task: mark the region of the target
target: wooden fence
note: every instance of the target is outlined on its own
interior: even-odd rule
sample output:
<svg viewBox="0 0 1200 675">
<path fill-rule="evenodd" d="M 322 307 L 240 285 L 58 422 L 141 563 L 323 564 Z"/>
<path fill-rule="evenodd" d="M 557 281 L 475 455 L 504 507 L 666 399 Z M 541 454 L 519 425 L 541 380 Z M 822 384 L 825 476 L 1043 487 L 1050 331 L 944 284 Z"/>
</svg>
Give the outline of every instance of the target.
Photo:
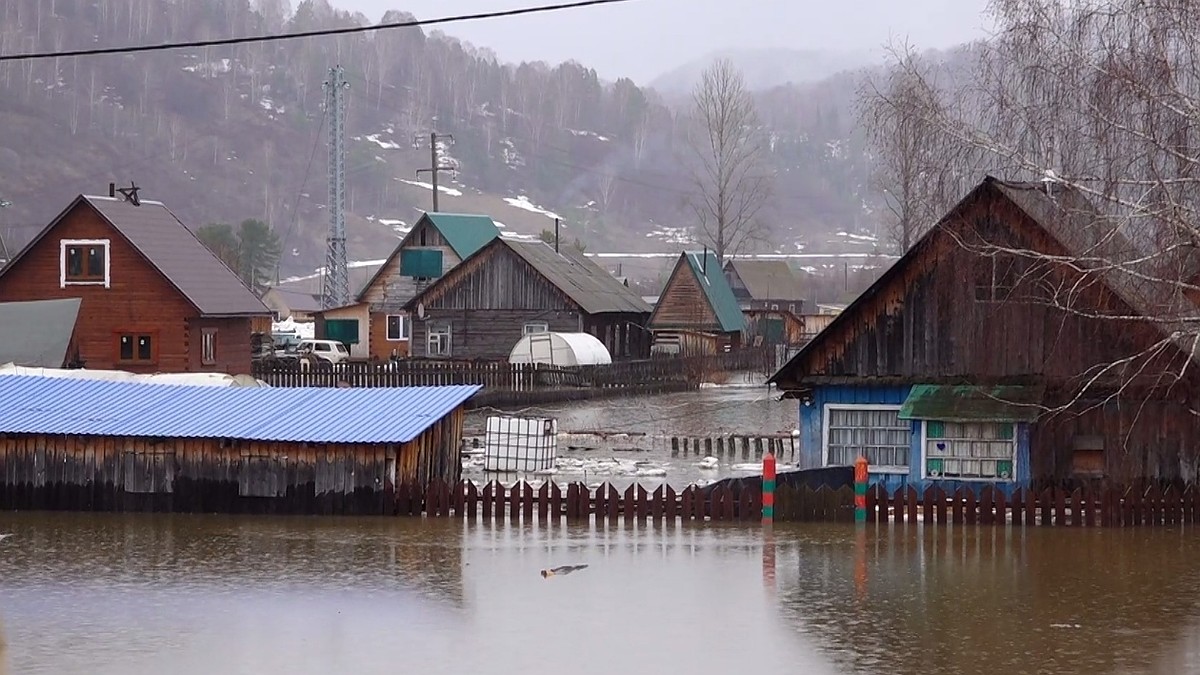
<svg viewBox="0 0 1200 675">
<path fill-rule="evenodd" d="M 403 484 L 395 492 L 395 514 L 478 519 L 530 520 L 535 515 L 542 523 L 551 520 L 624 520 L 761 521 L 762 506 L 761 491 L 721 485 L 710 488 L 691 486 L 680 492 L 665 484 L 649 491 L 636 483 L 621 491 L 606 483 L 594 489 L 573 481 L 564 487 L 550 481 L 535 488 L 523 481 L 508 486 L 492 481 L 481 487 L 467 480 L 452 486 L 435 483 L 423 491 Z M 976 525 L 1124 527 L 1194 524 L 1200 521 L 1200 491 L 1192 487 L 1182 491 L 1152 487 L 1145 491 L 1116 488 L 1093 492 L 1053 488 L 1037 491 L 1018 490 L 1010 496 L 987 486 L 977 498 L 973 491 L 959 489 L 950 494 L 933 487 L 920 494 L 910 487 L 891 494 L 874 485 L 867 492 L 867 522 L 878 524 Z M 775 491 L 775 522 L 854 522 L 854 496 L 852 487 L 832 488 L 782 485 Z"/>
<path fill-rule="evenodd" d="M 672 457 L 705 456 L 734 459 L 740 454 L 742 460 L 761 459 L 765 452 L 771 452 L 779 459 L 796 459 L 796 438 L 790 434 L 771 434 L 773 435 L 751 436 L 738 435 L 707 437 L 693 437 L 671 436 L 670 441 Z"/>
</svg>

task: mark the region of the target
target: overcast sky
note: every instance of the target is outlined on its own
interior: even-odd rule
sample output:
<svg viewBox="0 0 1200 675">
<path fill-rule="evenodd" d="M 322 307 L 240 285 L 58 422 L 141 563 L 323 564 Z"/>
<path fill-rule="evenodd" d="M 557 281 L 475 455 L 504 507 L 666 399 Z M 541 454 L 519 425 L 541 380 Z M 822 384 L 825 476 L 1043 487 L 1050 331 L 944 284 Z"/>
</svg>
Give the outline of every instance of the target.
<svg viewBox="0 0 1200 675">
<path fill-rule="evenodd" d="M 439 26 L 443 32 L 493 50 L 502 60 L 514 62 L 540 60 L 555 64 L 573 58 L 608 79 L 624 76 L 643 84 L 666 71 L 720 49 L 744 47 L 843 50 L 875 49 L 894 38 L 906 37 L 918 48 L 943 48 L 984 35 L 986 0 L 693 0 L 632 0 L 614 5 L 565 10 L 539 15 L 481 20 Z M 329 0 L 335 6 L 360 12 L 377 22 L 387 9 L 402 9 L 422 19 L 555 3 L 545 0 Z"/>
</svg>

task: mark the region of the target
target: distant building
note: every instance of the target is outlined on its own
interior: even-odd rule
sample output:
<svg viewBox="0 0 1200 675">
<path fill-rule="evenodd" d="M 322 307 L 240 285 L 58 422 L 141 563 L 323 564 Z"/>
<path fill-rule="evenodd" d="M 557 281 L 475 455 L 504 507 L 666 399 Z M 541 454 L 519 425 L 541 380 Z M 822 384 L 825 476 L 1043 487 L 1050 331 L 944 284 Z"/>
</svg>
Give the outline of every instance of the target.
<svg viewBox="0 0 1200 675">
<path fill-rule="evenodd" d="M 679 258 L 655 305 L 649 324 L 654 336 L 654 351 L 670 353 L 714 353 L 742 345 L 746 324 L 742 311 L 714 253 L 706 252 L 684 252 Z"/>
<path fill-rule="evenodd" d="M 785 260 L 728 259 L 725 263 L 723 271 L 733 293 L 742 309 L 773 310 L 786 311 L 798 316 L 803 314 L 803 296 L 800 280 Z"/>
<path fill-rule="evenodd" d="M 205 371 L 239 374 L 251 372 L 252 334 L 264 323 L 269 327 L 271 312 L 259 298 L 160 202 L 142 199 L 138 206 L 120 197 L 79 196 L 0 271 L 0 302 L 77 298 L 81 300 L 75 334 L 79 357 L 90 368 L 129 370 L 135 372 L 182 372 Z"/>
<path fill-rule="evenodd" d="M 632 290 L 571 246 L 556 251 L 552 245 L 541 242 L 515 241 L 498 237 L 423 289 L 403 307 L 412 318 L 413 357 L 505 359 L 524 334 L 547 331 L 590 334 L 603 343 L 614 360 L 648 356 L 650 339 L 644 325 L 652 309 Z"/>
<path fill-rule="evenodd" d="M 321 295 L 302 291 L 271 287 L 262 296 L 262 302 L 273 312 L 275 321 L 281 321 L 290 318 L 294 321 L 304 323 L 313 322 L 316 313 L 322 309 Z"/>
</svg>

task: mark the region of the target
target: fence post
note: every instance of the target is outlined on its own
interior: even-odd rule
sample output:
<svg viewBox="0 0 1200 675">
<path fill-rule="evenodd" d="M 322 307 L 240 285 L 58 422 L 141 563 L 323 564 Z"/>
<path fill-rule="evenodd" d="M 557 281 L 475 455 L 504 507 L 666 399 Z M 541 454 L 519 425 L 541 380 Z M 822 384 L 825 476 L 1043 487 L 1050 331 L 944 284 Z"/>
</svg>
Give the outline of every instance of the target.
<svg viewBox="0 0 1200 675">
<path fill-rule="evenodd" d="M 855 520 L 856 524 L 864 524 L 866 521 L 866 494 L 868 479 L 868 460 L 864 457 L 860 456 L 855 462 L 854 477 L 854 490 Z"/>
<path fill-rule="evenodd" d="M 764 525 L 769 525 L 773 524 L 774 507 L 774 497 L 776 477 L 776 461 L 773 453 L 767 453 L 763 457 L 762 496 L 762 521 Z"/>
</svg>

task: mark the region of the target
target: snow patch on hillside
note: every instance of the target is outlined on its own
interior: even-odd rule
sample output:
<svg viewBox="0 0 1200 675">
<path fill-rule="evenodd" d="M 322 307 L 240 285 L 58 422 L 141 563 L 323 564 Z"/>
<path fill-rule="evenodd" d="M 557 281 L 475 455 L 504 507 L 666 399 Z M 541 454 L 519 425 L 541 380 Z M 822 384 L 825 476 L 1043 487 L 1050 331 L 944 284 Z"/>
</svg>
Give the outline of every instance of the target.
<svg viewBox="0 0 1200 675">
<path fill-rule="evenodd" d="M 430 183 L 421 181 L 415 181 L 404 179 L 395 179 L 401 182 L 428 190 L 432 191 L 434 186 Z M 463 193 L 459 190 L 438 184 L 438 191 L 447 195 L 457 197 L 462 196 Z"/>
<path fill-rule="evenodd" d="M 503 200 L 511 206 L 528 211 L 545 215 L 551 218 L 561 218 L 557 214 L 534 204 L 524 194 L 514 198 L 507 197 Z"/>
</svg>

